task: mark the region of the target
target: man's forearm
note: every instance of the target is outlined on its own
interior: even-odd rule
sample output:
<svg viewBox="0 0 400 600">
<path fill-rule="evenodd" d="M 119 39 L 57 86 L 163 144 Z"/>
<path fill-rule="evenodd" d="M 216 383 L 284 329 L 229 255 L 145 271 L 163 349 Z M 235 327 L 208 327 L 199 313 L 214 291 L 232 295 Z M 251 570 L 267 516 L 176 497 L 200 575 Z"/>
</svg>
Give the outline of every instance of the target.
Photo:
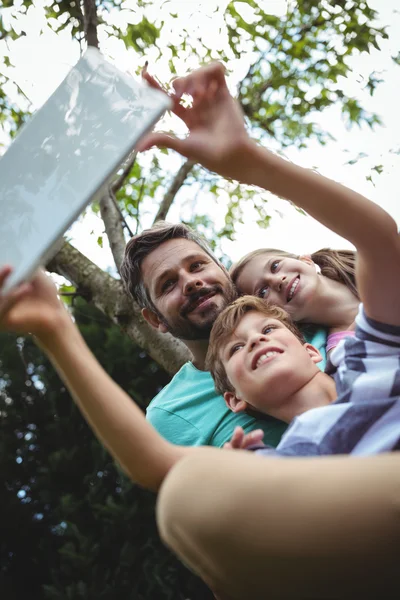
<svg viewBox="0 0 400 600">
<path fill-rule="evenodd" d="M 356 192 L 308 169 L 305 169 L 285 160 L 253 142 L 249 142 L 246 152 L 243 152 L 243 161 L 246 165 L 245 183 L 256 185 L 293 202 L 319 221 L 358 247 L 371 247 L 374 235 L 378 235 L 385 231 L 397 236 L 397 228 L 395 222 L 383 209 Z"/>
<path fill-rule="evenodd" d="M 182 457 L 193 449 L 173 445 L 164 440 L 146 420 L 142 412 L 131 399 L 106 373 L 92 354 L 75 326 L 66 313 L 54 334 L 43 343 L 38 340 L 56 368 L 83 414 L 97 436 L 121 465 L 125 471 L 134 481 L 147 488 L 157 490 L 171 467 Z"/>
</svg>

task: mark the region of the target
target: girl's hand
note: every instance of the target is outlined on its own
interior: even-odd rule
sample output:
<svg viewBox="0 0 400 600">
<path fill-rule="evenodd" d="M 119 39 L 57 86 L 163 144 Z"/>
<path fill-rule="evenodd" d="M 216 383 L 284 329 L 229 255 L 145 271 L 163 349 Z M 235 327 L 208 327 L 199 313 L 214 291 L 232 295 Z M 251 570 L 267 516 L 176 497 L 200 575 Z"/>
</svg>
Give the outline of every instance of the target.
<svg viewBox="0 0 400 600">
<path fill-rule="evenodd" d="M 38 271 L 30 283 L 25 283 L 3 296 L 1 290 L 12 270 L 10 267 L 2 267 L 0 271 L 0 329 L 24 334 L 31 333 L 42 339 L 52 335 L 55 330 L 63 321 L 68 314 L 64 307 L 58 298 L 55 284 L 42 270 Z"/>
<path fill-rule="evenodd" d="M 212 63 L 182 78 L 175 79 L 173 83 L 174 93 L 168 94 L 173 102 L 173 111 L 186 125 L 189 131 L 188 135 L 184 140 L 162 133 L 152 133 L 146 136 L 138 143 L 137 150 L 142 151 L 154 146 L 171 148 L 188 158 L 228 178 L 241 179 L 247 156 L 250 165 L 249 147 L 256 145 L 250 139 L 245 128 L 243 113 L 237 101 L 232 98 L 226 84 L 224 66 L 219 63 Z M 157 81 L 145 69 L 141 75 L 152 87 L 167 93 Z M 185 93 L 193 98 L 192 106 L 188 108 L 181 105 L 181 98 Z"/>
<path fill-rule="evenodd" d="M 258 429 L 251 432 L 246 435 L 242 427 L 238 426 L 235 429 L 230 442 L 225 443 L 224 446 L 225 449 L 246 449 L 253 445 L 258 445 L 262 444 L 262 440 L 264 436 L 264 433 L 262 429 Z"/>
</svg>

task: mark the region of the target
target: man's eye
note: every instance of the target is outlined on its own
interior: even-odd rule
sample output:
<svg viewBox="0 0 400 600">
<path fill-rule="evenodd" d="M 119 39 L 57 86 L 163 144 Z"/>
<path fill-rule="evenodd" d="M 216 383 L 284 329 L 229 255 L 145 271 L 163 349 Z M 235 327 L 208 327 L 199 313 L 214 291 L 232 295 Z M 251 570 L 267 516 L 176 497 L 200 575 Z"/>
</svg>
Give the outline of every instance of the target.
<svg viewBox="0 0 400 600">
<path fill-rule="evenodd" d="M 195 271 L 199 269 L 204 263 L 200 261 L 195 261 L 197 262 L 192 263 L 190 267 L 191 272 L 192 271 Z"/>
<path fill-rule="evenodd" d="M 273 261 L 271 264 L 271 272 L 274 273 L 277 271 L 279 264 L 280 261 L 276 260 L 278 261 Z"/>
<path fill-rule="evenodd" d="M 230 348 L 229 355 L 231 357 L 239 350 L 243 347 L 243 344 L 236 344 Z"/>
<path fill-rule="evenodd" d="M 174 280 L 168 280 L 164 282 L 161 289 L 162 292 L 165 292 L 172 288 L 174 282 L 172 281 Z"/>
<path fill-rule="evenodd" d="M 257 294 L 260 298 L 264 299 L 268 297 L 270 290 L 268 286 L 261 287 Z"/>
</svg>

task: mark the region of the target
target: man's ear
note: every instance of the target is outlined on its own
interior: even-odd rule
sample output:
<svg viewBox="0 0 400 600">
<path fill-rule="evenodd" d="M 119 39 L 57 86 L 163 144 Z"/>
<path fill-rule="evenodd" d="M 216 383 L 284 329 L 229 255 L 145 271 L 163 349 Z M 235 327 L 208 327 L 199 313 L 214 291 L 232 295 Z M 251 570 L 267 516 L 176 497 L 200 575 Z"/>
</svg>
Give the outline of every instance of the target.
<svg viewBox="0 0 400 600">
<path fill-rule="evenodd" d="M 147 308 L 143 308 L 141 312 L 145 320 L 155 329 L 156 329 L 162 333 L 164 333 L 168 332 L 168 329 L 164 322 L 161 321 L 156 313 Z"/>
<path fill-rule="evenodd" d="M 225 392 L 224 395 L 224 399 L 226 404 L 229 409 L 235 413 L 237 413 L 245 411 L 248 405 L 245 401 L 240 399 L 232 392 Z"/>
<path fill-rule="evenodd" d="M 305 342 L 304 346 L 308 353 L 312 361 L 316 364 L 319 362 L 323 360 L 322 356 L 318 349 L 314 346 L 312 344 L 306 343 Z"/>
</svg>

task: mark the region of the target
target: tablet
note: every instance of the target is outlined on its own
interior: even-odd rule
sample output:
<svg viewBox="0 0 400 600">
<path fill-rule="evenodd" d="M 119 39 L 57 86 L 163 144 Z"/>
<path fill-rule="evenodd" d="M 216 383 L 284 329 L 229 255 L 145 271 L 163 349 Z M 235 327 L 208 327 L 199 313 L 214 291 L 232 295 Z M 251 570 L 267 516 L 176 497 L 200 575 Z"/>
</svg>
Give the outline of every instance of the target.
<svg viewBox="0 0 400 600">
<path fill-rule="evenodd" d="M 4 292 L 29 278 L 40 264 L 45 264 L 59 248 L 60 238 L 80 214 L 89 202 L 101 198 L 113 176 L 139 140 L 155 123 L 170 106 L 171 102 L 167 96 L 121 72 L 103 58 L 97 49 L 89 48 L 50 98 L 24 127 L 0 160 L 0 266 L 9 265 L 14 269 L 4 288 Z"/>
</svg>

